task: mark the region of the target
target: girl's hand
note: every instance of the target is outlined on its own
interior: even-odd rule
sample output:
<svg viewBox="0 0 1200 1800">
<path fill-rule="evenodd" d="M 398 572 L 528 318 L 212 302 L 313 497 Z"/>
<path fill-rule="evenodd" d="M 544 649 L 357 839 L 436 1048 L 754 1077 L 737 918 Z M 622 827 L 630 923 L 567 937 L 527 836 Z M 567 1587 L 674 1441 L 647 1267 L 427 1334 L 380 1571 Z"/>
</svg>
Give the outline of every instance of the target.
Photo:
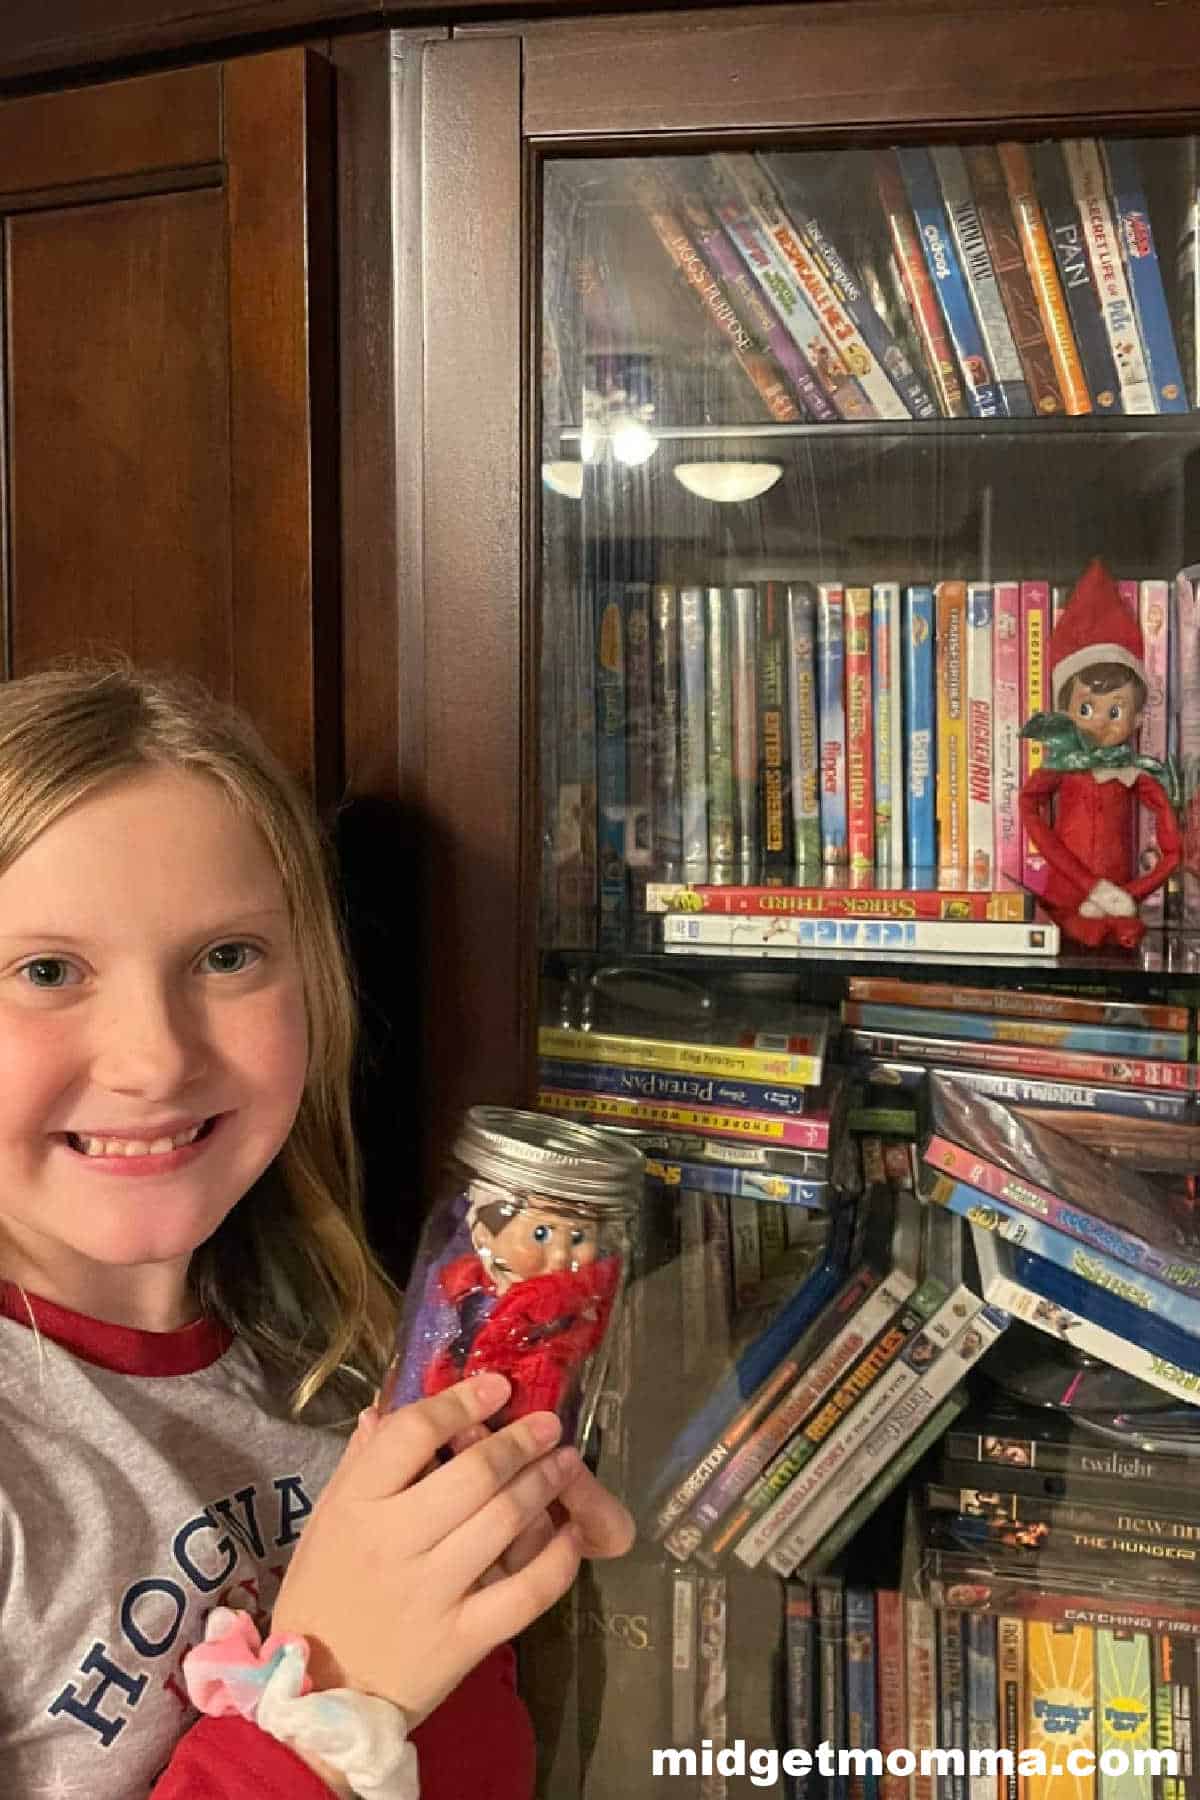
<svg viewBox="0 0 1200 1800">
<path fill-rule="evenodd" d="M 550 1529 L 519 1567 L 485 1583 L 481 1580 L 579 1479 L 582 1467 L 575 1452 L 554 1450 L 561 1428 L 553 1414 L 533 1414 L 485 1437 L 445 1464 L 431 1467 L 439 1450 L 501 1409 L 511 1392 L 505 1378 L 485 1374 L 398 1410 L 356 1434 L 307 1523 L 273 1609 L 272 1630 L 303 1634 L 310 1643 L 309 1673 L 317 1689 L 342 1685 L 388 1699 L 401 1707 L 415 1727 L 491 1649 L 519 1633 L 567 1592 L 578 1570 L 585 1534 L 573 1519 Z M 595 1501 L 584 1495 L 583 1514 L 595 1519 Z"/>
<path fill-rule="evenodd" d="M 483 1577 L 486 1582 L 520 1570 L 550 1539 L 557 1527 L 568 1520 L 574 1521 L 581 1534 L 583 1556 L 590 1559 L 612 1559 L 626 1554 L 635 1542 L 636 1523 L 624 1504 L 595 1478 L 580 1459 L 577 1470 L 545 1512 L 531 1523 L 499 1560 L 495 1568 Z M 456 1455 L 488 1435 L 488 1428 L 480 1423 L 455 1438 L 451 1446 Z M 368 1432 L 379 1415 L 370 1408 L 360 1423 Z"/>
</svg>

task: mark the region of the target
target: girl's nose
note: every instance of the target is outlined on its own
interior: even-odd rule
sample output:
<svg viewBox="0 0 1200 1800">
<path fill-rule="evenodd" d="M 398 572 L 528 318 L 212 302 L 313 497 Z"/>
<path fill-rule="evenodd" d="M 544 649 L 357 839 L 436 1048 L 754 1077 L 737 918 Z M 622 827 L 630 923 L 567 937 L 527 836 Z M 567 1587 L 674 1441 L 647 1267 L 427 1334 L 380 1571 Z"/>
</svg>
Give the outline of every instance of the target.
<svg viewBox="0 0 1200 1800">
<path fill-rule="evenodd" d="M 204 1071 L 203 1034 L 183 1003 L 152 983 L 140 984 L 114 998 L 100 1026 L 93 1063 L 95 1082 L 111 1091 L 152 1100 L 168 1099 L 182 1091 Z"/>
</svg>

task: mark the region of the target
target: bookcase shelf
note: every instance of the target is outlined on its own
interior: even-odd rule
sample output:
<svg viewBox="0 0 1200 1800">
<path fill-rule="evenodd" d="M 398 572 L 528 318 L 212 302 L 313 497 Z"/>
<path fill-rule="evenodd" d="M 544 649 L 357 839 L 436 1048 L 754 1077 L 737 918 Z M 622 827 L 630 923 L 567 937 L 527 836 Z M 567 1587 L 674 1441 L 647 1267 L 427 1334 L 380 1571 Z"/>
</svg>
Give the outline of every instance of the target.
<svg viewBox="0 0 1200 1800">
<path fill-rule="evenodd" d="M 1140 441 L 1148 438 L 1200 442 L 1200 412 L 1181 415 L 1059 417 L 1042 419 L 939 419 L 900 421 L 841 421 L 835 424 L 807 422 L 784 424 L 765 422 L 687 425 L 651 424 L 647 428 L 656 442 L 722 442 L 755 439 L 785 442 L 816 437 L 833 444 L 865 438 L 869 440 L 965 440 L 982 443 L 1054 438 L 1065 442 L 1117 437 Z M 579 444 L 585 435 L 579 427 L 564 427 L 559 434 L 561 444 Z"/>
</svg>

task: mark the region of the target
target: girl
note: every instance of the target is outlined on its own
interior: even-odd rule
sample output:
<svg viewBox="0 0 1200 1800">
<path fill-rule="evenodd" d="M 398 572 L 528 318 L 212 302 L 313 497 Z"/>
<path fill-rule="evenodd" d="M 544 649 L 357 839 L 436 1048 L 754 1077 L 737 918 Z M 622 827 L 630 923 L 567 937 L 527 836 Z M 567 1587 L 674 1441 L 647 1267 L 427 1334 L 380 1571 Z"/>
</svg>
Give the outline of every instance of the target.
<svg viewBox="0 0 1200 1800">
<path fill-rule="evenodd" d="M 485 1375 L 380 1419 L 368 1408 L 348 1446 L 347 1424 L 378 1385 L 391 1348 L 395 1298 L 362 1239 L 349 1101 L 353 1009 L 334 906 L 308 809 L 245 722 L 191 687 L 112 666 L 53 670 L 0 688 L 0 1788 L 17 1796 L 136 1800 L 327 1800 L 333 1794 L 412 1795 L 410 1727 L 425 1799 L 526 1800 L 532 1781 L 531 1734 L 513 1687 L 510 1638 L 567 1591 L 583 1554 L 620 1554 L 633 1536 L 629 1516 L 556 1441 L 557 1420 L 538 1413 L 493 1434 L 484 1422 L 504 1405 L 508 1383 Z M 187 1692 L 212 1644 L 183 1666 L 208 1617 L 250 1650 L 267 1628 L 305 1639 L 312 1687 L 351 1690 L 338 1716 L 375 1733 L 355 1761 L 311 1728 L 320 1697 L 280 1708 L 197 1718 Z"/>
</svg>

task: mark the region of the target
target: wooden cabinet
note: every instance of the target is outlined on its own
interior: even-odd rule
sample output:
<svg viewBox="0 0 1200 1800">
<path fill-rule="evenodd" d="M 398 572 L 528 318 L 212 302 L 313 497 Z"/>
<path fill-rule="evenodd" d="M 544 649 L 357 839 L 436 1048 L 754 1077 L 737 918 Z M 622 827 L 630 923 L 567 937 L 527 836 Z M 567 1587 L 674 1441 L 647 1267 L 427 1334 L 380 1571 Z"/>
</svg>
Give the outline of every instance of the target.
<svg viewBox="0 0 1200 1800">
<path fill-rule="evenodd" d="M 339 769 L 336 454 L 334 390 L 332 72 L 313 54 L 298 49 L 0 104 L 5 272 L 5 605 L 8 671 L 16 675 L 63 653 L 119 648 L 145 663 L 179 666 L 248 708 L 286 763 L 329 798 Z"/>
</svg>

